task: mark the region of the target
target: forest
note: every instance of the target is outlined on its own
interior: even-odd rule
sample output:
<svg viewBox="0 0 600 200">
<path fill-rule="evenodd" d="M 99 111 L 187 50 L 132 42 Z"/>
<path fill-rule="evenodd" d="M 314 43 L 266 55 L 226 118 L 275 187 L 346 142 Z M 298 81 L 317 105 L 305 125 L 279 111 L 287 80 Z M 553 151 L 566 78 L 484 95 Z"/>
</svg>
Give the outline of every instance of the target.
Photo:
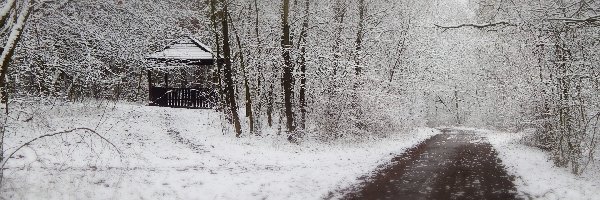
<svg viewBox="0 0 600 200">
<path fill-rule="evenodd" d="M 591 0 L 291 0 L 2 0 L 0 15 L 0 33 L 2 52 L 0 59 L 0 132 L 0 199 L 124 199 L 138 197 L 156 199 L 299 199 L 339 198 L 326 193 L 357 183 L 358 177 L 384 164 L 395 144 L 394 156 L 425 139 L 446 127 L 486 129 L 485 135 L 504 161 L 510 145 L 540 153 L 550 165 L 567 172 L 562 176 L 594 182 L 600 175 L 600 2 Z M 139 191 L 143 181 L 121 184 L 121 179 L 97 179 L 118 171 L 125 176 L 144 176 L 140 169 L 189 171 L 215 168 L 214 175 L 228 168 L 227 174 L 247 174 L 249 180 L 263 168 L 293 173 L 293 166 L 322 170 L 338 170 L 324 160 L 345 158 L 357 167 L 338 177 L 314 182 L 328 184 L 317 196 L 284 196 L 270 179 L 264 190 L 254 191 L 252 182 L 237 196 L 201 184 L 211 196 L 193 195 L 188 189 L 174 190 L 189 196 L 147 196 L 128 191 Z M 147 57 L 188 36 L 206 44 L 217 62 L 212 63 L 202 75 L 216 95 L 212 109 L 161 108 L 149 106 L 149 69 L 161 74 L 169 73 L 175 81 L 190 67 L 169 68 L 170 63 L 157 63 Z M 82 197 L 72 180 L 82 176 L 92 185 L 108 188 Z M 549 198 L 546 191 L 528 191 L 524 195 L 534 199 Z M 68 186 L 49 196 L 49 192 L 69 180 Z M 266 161 L 247 161 L 243 153 L 257 159 L 264 156 Z M 504 137 L 513 138 L 504 146 L 495 143 Z M 186 168 L 159 159 L 173 158 Z M 217 177 L 215 184 L 225 182 L 226 178 Z M 308 182 L 281 181 L 290 184 L 304 184 Z M 588 192 L 579 199 L 593 199 Z M 208 166 L 187 165 L 197 161 Z M 554 187 L 558 199 L 575 197 L 559 195 Z M 48 181 L 35 184 L 36 177 Z M 191 151 L 208 153 L 193 156 Z M 507 171 L 519 178 L 520 172 Z M 164 187 L 154 186 L 157 194 Z M 526 191 L 516 183 L 518 191 Z"/>
</svg>

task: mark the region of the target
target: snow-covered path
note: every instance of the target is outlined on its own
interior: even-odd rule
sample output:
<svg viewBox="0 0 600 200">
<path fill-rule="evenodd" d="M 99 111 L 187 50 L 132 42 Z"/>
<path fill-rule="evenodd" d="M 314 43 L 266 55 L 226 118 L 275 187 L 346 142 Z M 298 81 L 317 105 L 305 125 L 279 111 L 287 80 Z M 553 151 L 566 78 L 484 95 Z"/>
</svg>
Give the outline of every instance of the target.
<svg viewBox="0 0 600 200">
<path fill-rule="evenodd" d="M 593 178 L 598 176 L 597 169 L 592 169 L 588 176 L 578 176 L 570 173 L 568 169 L 555 167 L 546 152 L 524 145 L 520 140 L 529 133 L 511 133 L 472 128 L 456 127 L 447 129 L 467 134 L 443 134 L 437 135 L 415 147 L 410 149 L 400 156 L 392 159 L 390 165 L 384 165 L 367 176 L 361 178 L 361 182 L 350 187 L 337 190 L 330 196 L 334 199 L 340 198 L 349 199 L 392 199 L 400 197 L 412 197 L 408 199 L 532 199 L 555 200 L 567 199 L 574 200 L 596 200 L 600 198 L 600 180 Z"/>
<path fill-rule="evenodd" d="M 457 130 L 445 129 L 443 134 L 436 135 L 417 146 L 409 150 L 402 155 L 393 159 L 393 163 L 385 168 L 377 171 L 373 176 L 344 197 L 344 199 L 517 199 L 517 192 L 511 178 L 507 173 L 490 144 L 482 137 L 472 132 Z"/>
<path fill-rule="evenodd" d="M 513 183 L 515 184 L 519 197 L 526 199 L 559 200 L 565 199 L 576 200 L 596 200 L 600 199 L 600 189 L 599 169 L 593 167 L 597 165 L 590 165 L 585 175 L 580 176 L 570 173 L 569 169 L 556 167 L 550 157 L 549 153 L 536 148 L 527 146 L 523 143 L 523 139 L 532 133 L 528 131 L 516 133 L 489 130 L 483 129 L 460 127 L 454 127 L 454 129 L 472 132 L 483 138 L 492 145 L 508 174 L 514 178 Z"/>
</svg>

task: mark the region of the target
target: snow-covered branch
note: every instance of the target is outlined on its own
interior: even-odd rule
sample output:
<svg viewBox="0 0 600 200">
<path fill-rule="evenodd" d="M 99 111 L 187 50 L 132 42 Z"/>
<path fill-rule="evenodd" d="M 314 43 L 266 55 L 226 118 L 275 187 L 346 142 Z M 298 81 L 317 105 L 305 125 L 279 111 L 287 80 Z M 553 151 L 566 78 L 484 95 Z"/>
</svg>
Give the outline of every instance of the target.
<svg viewBox="0 0 600 200">
<path fill-rule="evenodd" d="M 508 22 L 502 21 L 500 22 L 484 24 L 463 24 L 451 26 L 444 26 L 436 24 L 434 24 L 437 28 L 448 29 L 456 29 L 466 27 L 471 27 L 480 29 L 498 26 L 515 26 L 517 25 Z"/>
<path fill-rule="evenodd" d="M 1 11 L 0 9 L 0 26 L 4 26 L 7 18 L 9 15 L 10 11 L 14 8 L 16 0 L 8 0 L 4 5 L 2 9 Z"/>
<path fill-rule="evenodd" d="M 587 23 L 596 22 L 600 22 L 600 15 L 595 15 L 597 16 L 594 16 L 586 18 L 553 18 L 547 19 L 550 21 L 563 21 L 566 23 Z"/>
<path fill-rule="evenodd" d="M 446 26 L 435 24 L 434 24 L 437 28 L 448 29 L 455 29 L 467 27 L 471 27 L 481 29 L 492 27 L 501 26 L 516 26 L 518 25 L 514 24 L 508 22 L 503 21 L 499 22 L 484 24 L 462 24 L 450 26 Z M 566 23 L 589 23 L 600 22 L 600 15 L 596 15 L 598 16 L 594 16 L 587 18 L 554 18 L 546 19 L 549 21 L 563 21 Z"/>
<path fill-rule="evenodd" d="M 28 141 L 17 148 L 11 153 L 7 156 L 1 161 L 0 168 L 4 168 L 6 164 L 14 154 L 23 148 L 30 145 L 34 142 L 44 138 L 51 137 L 64 134 L 67 134 L 79 131 L 83 131 L 91 133 L 110 145 L 120 154 L 122 154 L 122 152 L 118 149 L 116 145 L 115 145 L 106 138 L 98 133 L 94 130 L 89 128 L 75 128 L 73 129 L 56 132 L 43 135 L 40 136 Z"/>
<path fill-rule="evenodd" d="M 0 86 L 4 86 L 4 80 L 8 69 L 8 65 L 13 54 L 16 46 L 20 38 L 28 17 L 32 9 L 31 2 L 27 1 L 23 4 L 23 8 L 18 17 L 15 25 L 12 29 L 8 38 L 8 40 L 0 57 Z"/>
</svg>

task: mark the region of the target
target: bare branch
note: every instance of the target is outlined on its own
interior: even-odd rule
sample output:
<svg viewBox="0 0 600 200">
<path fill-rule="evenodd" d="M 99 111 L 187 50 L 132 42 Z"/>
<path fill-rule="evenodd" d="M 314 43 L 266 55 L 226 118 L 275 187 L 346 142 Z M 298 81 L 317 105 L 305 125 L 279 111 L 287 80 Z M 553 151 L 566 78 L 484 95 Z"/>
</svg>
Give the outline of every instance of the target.
<svg viewBox="0 0 600 200">
<path fill-rule="evenodd" d="M 8 39 L 0 56 L 0 87 L 4 87 L 6 82 L 5 78 L 8 70 L 8 66 L 14 53 L 16 47 L 20 39 L 27 20 L 31 12 L 32 6 L 29 5 L 29 1 L 26 2 L 28 3 L 24 5 L 17 19 L 17 21 L 10 32 Z M 5 6 L 11 6 L 9 4 Z M 4 24 L 1 25 L 4 26 Z"/>
<path fill-rule="evenodd" d="M 68 130 L 62 131 L 42 135 L 29 141 L 25 143 L 20 146 L 7 156 L 5 158 L 1 163 L 0 165 L 0 169 L 3 169 L 6 164 L 14 154 L 24 147 L 27 146 L 31 145 L 32 143 L 36 141 L 47 137 L 51 137 L 59 135 L 71 133 L 82 130 L 85 131 L 92 133 L 92 134 L 97 136 L 107 143 L 109 144 L 121 155 L 122 153 L 114 144 L 104 137 L 95 131 L 89 128 L 76 128 Z"/>
<path fill-rule="evenodd" d="M 7 19 L 11 11 L 15 6 L 15 0 L 8 0 L 4 5 L 4 6 L 0 11 L 0 27 L 4 27 Z"/>
<path fill-rule="evenodd" d="M 434 24 L 437 28 L 448 29 L 456 29 L 466 27 L 471 27 L 481 29 L 498 26 L 517 26 L 514 24 L 512 24 L 508 22 L 503 21 L 499 22 L 486 24 L 463 24 L 452 26 L 444 26 L 436 24 Z"/>
<path fill-rule="evenodd" d="M 553 21 L 563 21 L 566 23 L 577 23 L 596 22 L 600 22 L 600 15 L 596 15 L 598 16 L 594 16 L 587 18 L 554 18 L 548 19 L 546 20 Z"/>
</svg>

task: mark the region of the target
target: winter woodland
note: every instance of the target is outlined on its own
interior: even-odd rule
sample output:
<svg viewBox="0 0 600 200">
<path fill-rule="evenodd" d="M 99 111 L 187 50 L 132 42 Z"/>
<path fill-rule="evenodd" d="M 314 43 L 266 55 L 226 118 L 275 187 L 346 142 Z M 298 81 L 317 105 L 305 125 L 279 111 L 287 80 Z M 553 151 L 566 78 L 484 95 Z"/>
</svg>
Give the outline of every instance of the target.
<svg viewBox="0 0 600 200">
<path fill-rule="evenodd" d="M 484 132 L 514 176 L 522 176 L 524 182 L 537 178 L 521 174 L 529 165 L 551 169 L 545 176 L 565 178 L 561 182 L 570 186 L 542 189 L 517 184 L 519 190 L 528 191 L 535 198 L 569 198 L 592 199 L 600 171 L 600 1 L 589 0 L 227 0 L 2 0 L 0 7 L 0 34 L 2 49 L 0 60 L 1 126 L 0 199 L 280 199 L 327 198 L 329 192 L 357 182 L 357 178 L 372 171 L 395 155 L 437 133 L 439 127 L 475 127 Z M 220 62 L 215 62 L 206 73 L 217 96 L 213 110 L 149 107 L 147 70 L 160 64 L 145 58 L 184 37 L 195 38 L 208 45 Z M 557 188 L 588 189 L 579 196 L 564 196 Z M 517 155 L 524 152 L 532 156 L 518 160 Z M 549 179 L 536 179 L 538 184 Z"/>
</svg>

